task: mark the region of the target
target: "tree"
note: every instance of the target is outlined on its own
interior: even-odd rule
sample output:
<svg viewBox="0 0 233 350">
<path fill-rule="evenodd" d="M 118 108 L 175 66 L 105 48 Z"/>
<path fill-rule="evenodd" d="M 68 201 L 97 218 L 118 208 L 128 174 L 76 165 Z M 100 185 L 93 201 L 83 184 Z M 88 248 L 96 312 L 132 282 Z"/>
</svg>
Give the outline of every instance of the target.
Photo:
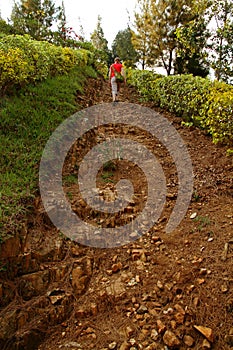
<svg viewBox="0 0 233 350">
<path fill-rule="evenodd" d="M 228 82 L 233 75 L 233 15 L 233 5 L 232 1 L 224 0 L 216 0 L 212 2 L 210 16 L 215 22 L 215 27 L 212 31 L 212 34 L 210 47 L 211 51 L 210 60 L 211 65 L 215 72 L 216 80 L 222 80 Z"/>
<path fill-rule="evenodd" d="M 101 16 L 98 16 L 97 24 L 96 28 L 91 35 L 91 41 L 93 45 L 97 51 L 97 59 L 108 64 L 110 63 L 111 57 L 110 51 L 108 48 L 108 42 L 106 38 L 104 37 L 104 33 L 101 24 L 102 19 Z"/>
<path fill-rule="evenodd" d="M 167 75 L 170 75 L 175 64 L 178 42 L 176 34 L 176 31 L 179 27 L 184 26 L 191 21 L 195 19 L 197 13 L 195 10 L 197 3 L 204 1 L 202 0 L 138 0 L 138 3 L 141 4 L 141 13 L 135 15 L 135 19 L 136 29 L 141 41 L 138 40 L 137 44 L 139 45 L 143 54 L 143 61 L 147 63 L 147 65 L 154 67 L 155 66 L 163 66 L 167 73 Z M 135 46 L 137 50 L 139 49 Z"/>
<path fill-rule="evenodd" d="M 112 49 L 113 57 L 119 56 L 124 62 L 125 66 L 128 67 L 135 67 L 135 65 L 137 61 L 137 54 L 134 47 L 132 43 L 132 32 L 130 28 L 129 27 L 126 29 L 118 32 L 114 40 L 112 45 Z"/>
<path fill-rule="evenodd" d="M 165 69 L 168 75 L 170 75 L 175 63 L 176 57 L 176 52 L 178 44 L 177 40 L 176 31 L 180 26 L 185 26 L 196 17 L 196 13 L 194 10 L 196 4 L 195 0 L 159 0 L 157 1 L 151 1 L 151 9 L 153 20 L 153 28 L 150 42 L 151 44 L 151 53 L 157 60 Z"/>
<path fill-rule="evenodd" d="M 132 43 L 137 53 L 138 59 L 142 66 L 143 71 L 144 70 L 146 66 L 150 66 L 150 59 L 149 48 L 151 24 L 152 23 L 151 19 L 150 6 L 150 0 L 138 0 L 139 10 L 139 12 L 135 12 L 135 19 L 134 23 L 135 31 L 132 31 Z"/>
<path fill-rule="evenodd" d="M 177 38 L 178 42 L 176 53 L 175 66 L 175 72 L 179 74 L 191 73 L 191 74 L 200 76 L 205 77 L 209 74 L 209 64 L 207 60 L 207 54 L 206 49 L 207 45 L 207 41 L 210 35 L 209 31 L 207 28 L 209 22 L 205 15 L 205 13 L 208 7 L 208 3 L 206 2 L 204 3 L 197 3 L 197 5 L 194 9 L 194 19 L 184 25 L 178 27 L 175 33 Z"/>
<path fill-rule="evenodd" d="M 15 34 L 16 34 L 16 33 L 13 27 L 0 17 L 0 36 Z"/>
<path fill-rule="evenodd" d="M 37 40 L 52 40 L 53 34 L 52 27 L 57 21 L 60 15 L 61 7 L 56 7 L 52 0 L 21 0 L 20 4 L 15 2 L 12 12 L 11 19 L 13 23 L 15 30 L 23 34 L 29 34 L 33 38 Z"/>
<path fill-rule="evenodd" d="M 53 35 L 53 41 L 54 43 L 64 47 L 78 48 L 83 45 L 84 41 L 84 37 L 83 30 L 82 26 L 80 24 L 80 34 L 76 33 L 72 27 L 67 26 L 67 21 L 66 17 L 65 10 L 64 2 L 62 0 L 62 5 L 60 11 L 58 19 L 59 20 L 58 29 Z"/>
</svg>

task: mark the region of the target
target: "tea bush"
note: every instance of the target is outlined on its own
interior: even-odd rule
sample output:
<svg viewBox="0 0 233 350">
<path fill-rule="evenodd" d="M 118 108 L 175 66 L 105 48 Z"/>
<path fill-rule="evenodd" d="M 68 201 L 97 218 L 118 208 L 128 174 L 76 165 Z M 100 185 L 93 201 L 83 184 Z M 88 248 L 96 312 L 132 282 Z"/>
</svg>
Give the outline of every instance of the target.
<svg viewBox="0 0 233 350">
<path fill-rule="evenodd" d="M 9 92 L 14 87 L 22 87 L 29 83 L 32 83 L 46 79 L 48 77 L 66 73 L 76 65 L 81 66 L 93 64 L 93 53 L 84 49 L 79 49 L 75 50 L 70 48 L 53 45 L 45 41 L 38 41 L 34 40 L 27 35 L 8 35 L 1 38 L 0 47 L 0 85 L 1 93 Z"/>
<path fill-rule="evenodd" d="M 216 143 L 220 142 L 229 145 L 233 145 L 233 86 L 220 82 L 210 80 L 206 78 L 196 77 L 188 75 L 161 76 L 148 71 L 131 71 L 128 78 L 129 83 L 135 86 L 146 101 L 153 101 L 155 105 L 173 113 L 178 116 L 183 118 L 184 122 L 190 125 L 198 126 L 205 129 L 208 133 L 212 135 L 213 141 Z"/>
<path fill-rule="evenodd" d="M 219 143 L 229 144 L 233 145 L 233 86 L 229 85 L 225 83 L 216 81 L 213 84 L 204 107 L 204 111 L 202 113 L 206 115 L 206 127 L 211 134 L 215 143 L 221 142 Z"/>
</svg>

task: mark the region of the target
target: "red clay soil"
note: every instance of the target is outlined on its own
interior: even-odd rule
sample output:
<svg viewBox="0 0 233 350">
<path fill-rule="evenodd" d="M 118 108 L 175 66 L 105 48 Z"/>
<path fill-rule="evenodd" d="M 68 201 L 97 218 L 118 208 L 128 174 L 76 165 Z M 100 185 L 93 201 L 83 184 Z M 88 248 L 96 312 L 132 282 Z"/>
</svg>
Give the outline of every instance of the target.
<svg viewBox="0 0 233 350">
<path fill-rule="evenodd" d="M 178 131 L 188 149 L 193 166 L 194 176 L 194 192 L 185 217 L 177 228 L 170 234 L 165 233 L 165 227 L 177 198 L 178 182 L 175 168 L 171 158 L 164 147 L 148 133 L 138 130 L 134 132 L 133 139 L 142 143 L 159 158 L 167 179 L 167 195 L 165 207 L 157 224 L 146 234 L 137 240 L 124 246 L 110 249 L 93 248 L 82 246 L 63 237 L 53 226 L 44 212 L 39 196 L 35 203 L 35 214 L 29 221 L 23 255 L 29 254 L 31 270 L 17 268 L 15 273 L 2 275 L 1 281 L 3 286 L 7 284 L 12 291 L 10 296 L 2 289 L 2 295 L 5 299 L 0 316 L 5 315 L 5 320 L 17 320 L 17 325 L 13 331 L 8 327 L 9 336 L 2 337 L 2 349 L 49 350 L 82 349 L 86 350 L 129 349 L 157 350 L 176 349 L 209 349 L 222 350 L 233 349 L 233 157 L 226 156 L 226 147 L 213 144 L 209 135 L 195 127 L 189 128 L 182 125 L 180 118 L 155 108 L 152 103 L 143 103 L 134 88 L 127 86 L 121 89 L 120 102 L 129 102 L 146 106 L 160 113 L 168 119 Z M 141 195 L 122 216 L 106 216 L 98 217 L 83 203 L 76 182 L 66 181 L 65 190 L 74 210 L 83 218 L 104 223 L 105 227 L 113 227 L 129 221 L 143 209 L 143 191 L 146 187 L 146 180 L 140 171 L 127 161 L 115 161 L 99 172 L 97 182 L 104 196 L 113 195 L 114 185 L 120 178 L 127 176 L 132 181 L 135 191 Z M 127 132 L 122 128 L 110 129 L 106 126 L 98 129 L 94 135 L 88 133 L 80 143 L 76 143 L 66 160 L 64 170 L 64 179 L 77 175 L 83 152 L 91 148 L 98 135 L 105 139 L 115 134 L 124 136 Z M 84 107 L 111 101 L 109 86 L 106 82 L 93 80 L 86 89 L 85 96 L 77 96 L 77 102 Z M 60 248 L 48 249 L 55 241 Z M 22 317 L 9 318 L 15 312 Z M 6 332 L 6 325 L 1 321 L 0 326 Z M 26 262 L 21 259 L 19 264 L 25 266 Z"/>
</svg>

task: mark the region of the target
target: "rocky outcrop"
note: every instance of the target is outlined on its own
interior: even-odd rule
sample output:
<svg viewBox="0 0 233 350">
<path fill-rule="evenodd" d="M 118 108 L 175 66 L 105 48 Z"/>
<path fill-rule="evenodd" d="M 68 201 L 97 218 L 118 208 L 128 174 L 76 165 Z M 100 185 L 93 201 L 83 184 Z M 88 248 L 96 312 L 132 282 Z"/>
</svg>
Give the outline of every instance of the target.
<svg viewBox="0 0 233 350">
<path fill-rule="evenodd" d="M 0 298 L 3 310 L 0 314 L 0 348 L 7 350 L 31 350 L 38 349 L 38 346 L 45 337 L 48 328 L 61 323 L 68 318 L 73 310 L 73 304 L 75 299 L 85 293 L 92 275 L 92 269 L 93 261 L 89 256 L 79 257 L 80 250 L 78 246 L 55 233 L 49 234 L 43 237 L 42 234 L 35 235 L 35 231 L 29 235 L 10 237 L 1 245 L 1 251 Z"/>
</svg>

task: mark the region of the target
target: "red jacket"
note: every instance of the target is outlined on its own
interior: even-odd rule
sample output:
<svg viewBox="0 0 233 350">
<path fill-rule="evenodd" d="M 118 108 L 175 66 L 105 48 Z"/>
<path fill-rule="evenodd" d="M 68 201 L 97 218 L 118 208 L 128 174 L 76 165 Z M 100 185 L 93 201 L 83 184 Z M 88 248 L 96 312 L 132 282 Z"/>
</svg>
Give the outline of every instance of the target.
<svg viewBox="0 0 233 350">
<path fill-rule="evenodd" d="M 116 71 L 118 71 L 120 73 L 123 66 L 121 63 L 115 63 L 110 66 L 111 72 L 110 78 L 111 76 L 111 79 L 114 75 L 115 77 L 114 70 L 112 67 L 114 67 Z"/>
</svg>

